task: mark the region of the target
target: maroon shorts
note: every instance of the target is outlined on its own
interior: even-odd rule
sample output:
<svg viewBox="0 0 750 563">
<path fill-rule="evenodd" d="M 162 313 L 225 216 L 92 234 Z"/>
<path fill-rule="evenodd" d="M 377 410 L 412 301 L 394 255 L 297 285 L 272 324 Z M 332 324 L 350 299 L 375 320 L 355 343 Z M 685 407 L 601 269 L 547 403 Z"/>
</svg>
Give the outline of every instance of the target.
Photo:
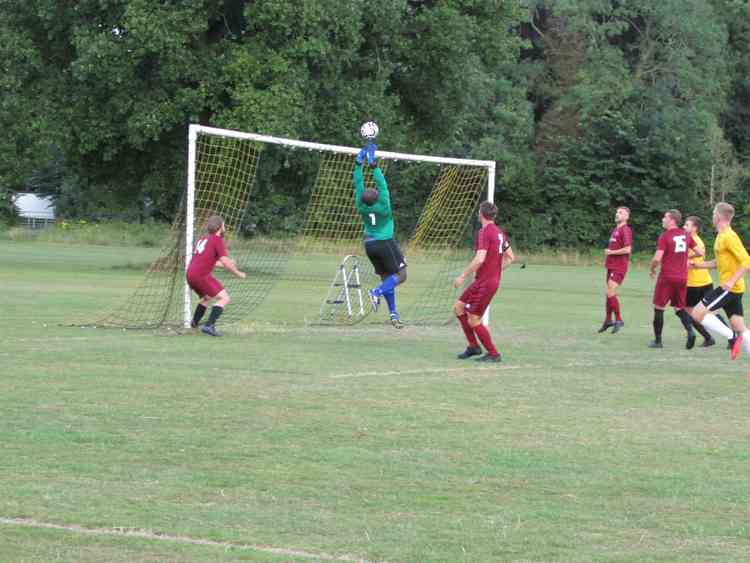
<svg viewBox="0 0 750 563">
<path fill-rule="evenodd" d="M 482 316 L 493 298 L 498 289 L 498 285 L 486 285 L 476 281 L 467 287 L 458 300 L 464 303 L 466 312 L 472 315 Z"/>
<path fill-rule="evenodd" d="M 215 278 L 210 274 L 206 276 L 197 278 L 187 278 L 188 283 L 192 290 L 196 292 L 199 297 L 214 297 L 224 289 L 223 285 Z"/>
<path fill-rule="evenodd" d="M 687 282 L 684 280 L 666 279 L 659 277 L 657 280 L 654 292 L 653 303 L 655 307 L 662 308 L 666 307 L 669 302 L 674 308 L 679 309 L 686 307 Z"/>
<path fill-rule="evenodd" d="M 607 283 L 610 279 L 619 285 L 621 285 L 626 277 L 626 272 L 620 272 L 612 270 L 606 270 L 606 277 Z"/>
</svg>

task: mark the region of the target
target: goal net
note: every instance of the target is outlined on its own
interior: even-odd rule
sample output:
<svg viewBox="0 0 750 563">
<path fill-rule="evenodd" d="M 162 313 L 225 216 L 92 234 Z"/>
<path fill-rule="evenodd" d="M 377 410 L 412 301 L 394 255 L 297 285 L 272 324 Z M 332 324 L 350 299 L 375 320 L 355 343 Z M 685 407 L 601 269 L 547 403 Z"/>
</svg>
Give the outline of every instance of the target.
<svg viewBox="0 0 750 563">
<path fill-rule="evenodd" d="M 189 323 L 195 299 L 185 282 L 185 271 L 195 239 L 203 233 L 207 217 L 217 214 L 225 218 L 228 254 L 248 276 L 241 281 L 218 267 L 214 273 L 232 296 L 220 323 L 348 324 L 385 322 L 388 314 L 378 313 L 353 314 L 330 298 L 344 258 L 354 256 L 348 263 L 359 264 L 346 291 L 364 292 L 380 283 L 365 254 L 362 242 L 362 221 L 354 205 L 352 175 L 358 148 L 322 144 L 192 125 L 189 131 L 187 188 L 168 240 L 129 299 L 97 324 L 133 328 L 182 327 Z M 388 183 L 399 241 L 408 264 L 408 281 L 396 290 L 400 317 L 407 323 L 439 323 L 452 319 L 451 306 L 458 293 L 451 283 L 472 255 L 471 238 L 478 225 L 476 218 L 479 201 L 493 198 L 495 162 L 378 151 L 377 156 Z M 256 234 L 255 226 L 262 218 L 287 234 L 271 238 Z M 419 212 L 400 214 L 399 202 Z M 366 169 L 365 186 L 374 186 L 370 171 Z M 409 186 L 408 195 L 399 192 L 401 186 Z"/>
</svg>

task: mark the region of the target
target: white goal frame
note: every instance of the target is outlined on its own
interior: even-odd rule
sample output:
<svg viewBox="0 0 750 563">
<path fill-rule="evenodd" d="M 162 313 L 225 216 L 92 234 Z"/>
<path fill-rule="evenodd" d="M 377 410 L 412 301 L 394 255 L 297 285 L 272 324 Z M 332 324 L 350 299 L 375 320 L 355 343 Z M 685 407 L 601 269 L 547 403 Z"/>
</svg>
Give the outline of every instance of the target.
<svg viewBox="0 0 750 563">
<path fill-rule="evenodd" d="M 192 256 L 195 215 L 195 195 L 197 144 L 198 135 L 203 134 L 265 143 L 303 149 L 353 155 L 358 154 L 361 148 L 325 144 L 295 140 L 271 136 L 191 124 L 188 133 L 188 163 L 185 229 L 185 261 L 184 268 L 186 273 Z M 488 169 L 487 201 L 494 202 L 494 191 L 496 172 L 496 162 L 492 161 L 430 156 L 377 150 L 377 158 L 398 161 L 406 161 L 481 167 Z M 186 281 L 184 287 L 184 326 L 189 328 L 192 317 L 192 292 Z M 489 324 L 489 306 L 483 317 L 483 324 Z"/>
</svg>

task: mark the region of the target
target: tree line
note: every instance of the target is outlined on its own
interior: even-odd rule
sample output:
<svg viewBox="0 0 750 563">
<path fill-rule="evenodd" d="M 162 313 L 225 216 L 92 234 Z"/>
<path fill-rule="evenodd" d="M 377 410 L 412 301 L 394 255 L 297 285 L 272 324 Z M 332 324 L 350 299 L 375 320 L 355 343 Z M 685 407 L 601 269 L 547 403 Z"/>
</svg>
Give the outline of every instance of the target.
<svg viewBox="0 0 750 563">
<path fill-rule="evenodd" d="M 737 206 L 743 228 L 750 177 L 750 2 L 737 0 L 382 0 L 376 3 L 359 0 L 79 0 L 0 0 L 0 128 L 0 218 L 10 219 L 10 193 L 24 189 L 55 194 L 59 212 L 67 217 L 171 220 L 184 186 L 187 124 L 191 122 L 335 144 L 359 144 L 358 124 L 371 118 L 381 125 L 380 145 L 387 149 L 498 161 L 496 196 L 501 220 L 519 246 L 586 247 L 605 241 L 618 204 L 631 207 L 638 245 L 652 245 L 663 210 L 673 207 L 709 218 L 711 204 L 724 198 Z M 294 221 L 278 222 L 276 216 L 300 217 L 303 205 L 290 180 L 267 186 L 268 197 L 251 211 L 260 232 L 273 234 L 294 229 Z M 399 187 L 400 227 L 406 231 L 429 185 L 405 178 Z"/>
</svg>

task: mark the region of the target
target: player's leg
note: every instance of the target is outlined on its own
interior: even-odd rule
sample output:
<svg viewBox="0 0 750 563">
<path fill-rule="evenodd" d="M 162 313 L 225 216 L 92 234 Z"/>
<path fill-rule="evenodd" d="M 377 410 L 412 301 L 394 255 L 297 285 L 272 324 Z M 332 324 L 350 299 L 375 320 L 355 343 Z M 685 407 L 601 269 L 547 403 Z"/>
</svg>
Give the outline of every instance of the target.
<svg viewBox="0 0 750 563">
<path fill-rule="evenodd" d="M 729 293 L 729 298 L 725 304 L 724 309 L 730 321 L 731 326 L 734 332 L 730 356 L 733 360 L 737 358 L 742 348 L 746 353 L 750 353 L 750 334 L 744 320 L 744 314 L 742 302 L 742 294 Z"/>
<path fill-rule="evenodd" d="M 612 272 L 609 270 L 606 271 L 605 286 L 605 317 L 601 326 L 598 330 L 598 333 L 606 332 L 608 329 L 614 326 L 613 316 L 614 312 L 612 306 L 613 298 L 616 298 L 616 290 L 618 284 L 611 279 Z"/>
<path fill-rule="evenodd" d="M 371 263 L 376 274 L 381 277 L 381 280 L 388 275 L 387 269 L 382 257 L 381 246 L 382 241 L 371 240 L 365 242 L 365 251 Z M 376 293 L 374 289 L 368 290 L 368 292 L 373 311 L 377 313 L 380 303 L 380 295 Z"/>
<path fill-rule="evenodd" d="M 400 319 L 396 305 L 396 295 L 395 288 L 394 288 L 382 293 L 382 297 L 386 300 L 389 310 L 390 320 L 394 327 L 398 328 L 402 328 L 403 324 Z M 405 282 L 407 277 L 406 268 L 405 266 L 395 274 L 399 279 L 399 285 Z"/>
<path fill-rule="evenodd" d="M 664 321 L 664 308 L 654 306 L 654 314 L 652 323 L 654 335 L 654 339 L 649 344 L 650 348 L 663 348 L 662 339 L 662 333 Z"/>
<path fill-rule="evenodd" d="M 686 305 L 685 310 L 690 317 L 693 328 L 703 337 L 704 341 L 701 345 L 701 347 L 709 347 L 714 345 L 715 341 L 711 335 L 702 324 L 696 321 L 693 317 L 693 310 L 700 302 L 703 297 L 713 289 L 712 283 L 708 285 L 699 287 L 688 287 L 686 294 Z"/>
<path fill-rule="evenodd" d="M 203 295 L 196 306 L 193 317 L 191 323 L 191 328 L 196 328 L 199 324 L 206 312 L 211 299 L 209 296 Z"/>
<path fill-rule="evenodd" d="M 211 276 L 208 282 L 211 290 L 207 293 L 212 296 L 214 303 L 211 309 L 207 322 L 201 329 L 203 333 L 213 336 L 222 336 L 216 329 L 215 326 L 225 307 L 230 303 L 230 299 L 229 295 L 220 282 Z"/>
<path fill-rule="evenodd" d="M 474 314 L 468 314 L 468 321 L 486 351 L 485 355 L 481 357 L 478 361 L 485 362 L 501 362 L 501 356 L 495 347 L 488 328 L 482 324 L 482 316 L 484 311 L 482 309 L 482 314 L 478 315 Z"/>
<path fill-rule="evenodd" d="M 654 340 L 649 343 L 649 348 L 662 348 L 662 334 L 664 322 L 664 312 L 670 300 L 670 289 L 668 284 L 662 278 L 658 278 L 654 290 L 654 294 L 652 302 L 654 310 L 654 314 L 652 323 L 654 336 Z"/>
<path fill-rule="evenodd" d="M 723 307 L 725 302 L 730 299 L 729 292 L 720 287 L 718 287 L 704 296 L 701 301 L 692 309 L 692 318 L 699 323 L 710 332 L 730 340 L 734 337 L 734 331 L 721 321 L 719 319 L 714 312 Z"/>
<path fill-rule="evenodd" d="M 191 321 L 191 327 L 196 328 L 202 319 L 212 298 L 209 294 L 212 288 L 209 279 L 205 278 L 188 278 L 187 281 L 189 286 L 200 298 L 199 302 L 196 306 L 193 317 Z"/>
<path fill-rule="evenodd" d="M 464 352 L 457 355 L 457 359 L 467 359 L 473 356 L 481 355 L 482 352 L 474 330 L 469 323 L 468 315 L 466 312 L 466 302 L 459 300 L 454 303 L 453 310 L 458 320 L 465 335 L 468 345 Z"/>
<path fill-rule="evenodd" d="M 387 275 L 383 276 L 381 285 L 372 290 L 372 294 L 377 297 L 383 297 L 386 301 L 388 305 L 391 322 L 395 327 L 400 328 L 403 326 L 397 311 L 396 304 L 395 288 L 406 281 L 407 277 L 405 260 L 398 245 L 394 239 L 384 241 L 380 241 L 378 252 L 385 271 Z"/>
<path fill-rule="evenodd" d="M 692 319 L 685 309 L 686 305 L 687 288 L 686 283 L 671 283 L 672 288 L 670 300 L 676 315 L 680 320 L 687 333 L 686 349 L 693 349 L 696 337 L 692 325 Z"/>
</svg>

